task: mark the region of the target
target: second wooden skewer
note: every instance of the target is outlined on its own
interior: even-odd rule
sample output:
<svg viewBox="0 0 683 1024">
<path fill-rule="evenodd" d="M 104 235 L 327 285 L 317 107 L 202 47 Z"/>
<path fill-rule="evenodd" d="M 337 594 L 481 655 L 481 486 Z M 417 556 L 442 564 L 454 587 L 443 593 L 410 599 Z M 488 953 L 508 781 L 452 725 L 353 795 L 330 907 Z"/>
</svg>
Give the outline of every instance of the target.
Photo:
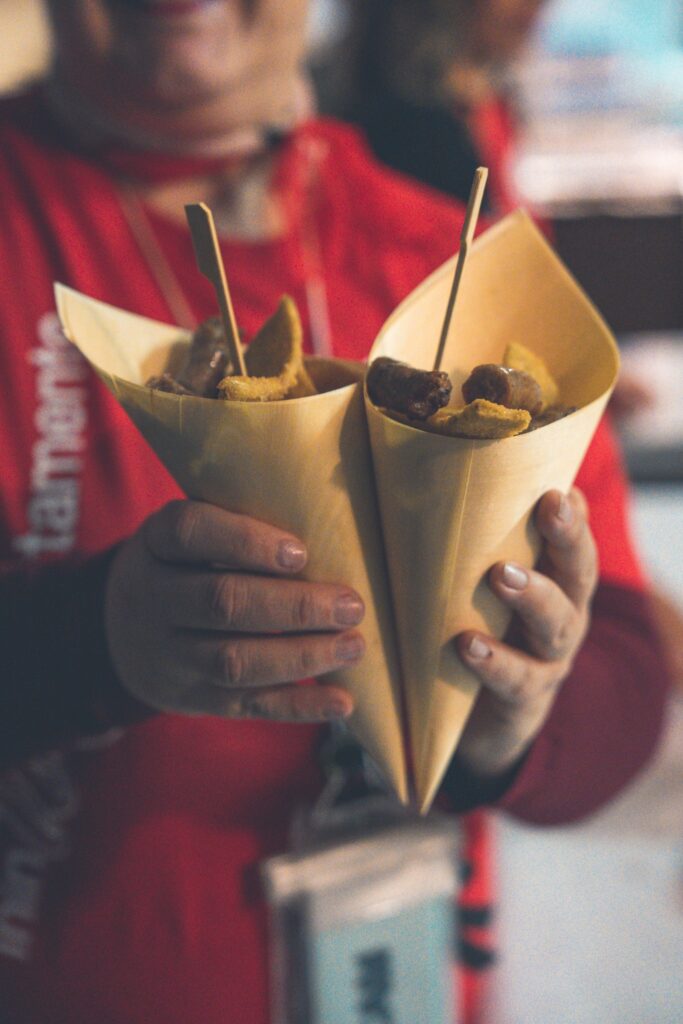
<svg viewBox="0 0 683 1024">
<path fill-rule="evenodd" d="M 474 235 L 488 176 L 488 168 L 479 166 L 476 171 L 469 197 L 460 238 L 460 246 L 450 293 L 433 368 L 434 372 L 440 370 L 455 303 L 470 245 Z"/>
</svg>

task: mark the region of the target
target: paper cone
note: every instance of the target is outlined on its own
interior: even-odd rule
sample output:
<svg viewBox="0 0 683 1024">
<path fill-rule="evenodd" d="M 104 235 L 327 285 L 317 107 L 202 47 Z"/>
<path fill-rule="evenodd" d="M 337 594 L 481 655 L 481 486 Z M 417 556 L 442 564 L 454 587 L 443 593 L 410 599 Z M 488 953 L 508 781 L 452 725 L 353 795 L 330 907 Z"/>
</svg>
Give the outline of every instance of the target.
<svg viewBox="0 0 683 1024">
<path fill-rule="evenodd" d="M 530 518 L 536 502 L 549 488 L 570 488 L 610 394 L 618 369 L 617 348 L 605 324 L 525 214 L 517 212 L 483 235 L 473 246 L 466 266 L 441 368 L 452 376 L 454 396 L 475 364 L 500 361 L 507 342 L 518 341 L 542 356 L 560 385 L 561 400 L 579 411 L 542 429 L 500 441 L 467 440 L 434 435 L 393 421 L 366 401 L 376 481 L 395 611 L 418 800 L 423 811 L 429 807 L 458 741 L 477 692 L 477 681 L 456 656 L 451 637 L 465 629 L 478 629 L 501 638 L 509 622 L 509 614 L 484 582 L 487 571 L 496 561 L 509 558 L 531 568 L 538 554 L 539 540 Z M 431 370 L 456 261 L 452 260 L 440 268 L 402 303 L 383 327 L 369 357 L 388 356 Z"/>
<path fill-rule="evenodd" d="M 234 512 L 248 514 L 294 533 L 306 542 L 309 554 L 305 576 L 313 581 L 343 583 L 357 590 L 365 601 L 366 614 L 361 628 L 368 647 L 360 665 L 326 677 L 352 692 L 356 709 L 349 723 L 350 729 L 374 759 L 403 802 L 407 799 L 401 720 L 400 686 L 387 580 L 360 386 L 356 382 L 318 396 L 271 403 L 227 402 L 155 392 L 141 385 L 152 375 L 161 373 L 173 360 L 173 349 L 188 342 L 188 332 L 124 312 L 56 285 L 57 307 L 65 334 L 84 354 L 188 496 L 217 504 Z"/>
</svg>

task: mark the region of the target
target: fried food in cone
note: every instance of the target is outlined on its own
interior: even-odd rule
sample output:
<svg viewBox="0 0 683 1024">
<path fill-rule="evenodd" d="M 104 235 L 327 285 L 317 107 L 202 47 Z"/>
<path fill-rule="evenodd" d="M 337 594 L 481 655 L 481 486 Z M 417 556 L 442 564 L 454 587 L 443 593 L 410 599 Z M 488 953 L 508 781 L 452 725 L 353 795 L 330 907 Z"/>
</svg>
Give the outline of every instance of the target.
<svg viewBox="0 0 683 1024">
<path fill-rule="evenodd" d="M 481 364 L 475 367 L 462 385 L 462 394 L 467 404 L 462 407 L 445 407 L 453 388 L 447 373 L 440 371 L 425 372 L 388 357 L 378 357 L 370 366 L 366 379 L 367 396 L 380 409 L 395 420 L 447 436 L 493 440 L 514 436 L 530 428 L 535 416 L 534 430 L 563 416 L 561 405 L 553 406 L 553 414 L 543 415 L 544 405 L 540 384 L 528 372 L 499 364 Z M 541 359 L 530 354 L 545 378 L 557 392 L 556 385 Z"/>
<path fill-rule="evenodd" d="M 332 673 L 327 678 L 347 688 L 354 698 L 355 710 L 347 724 L 403 802 L 407 799 L 398 660 L 360 384 L 364 368 L 349 362 L 311 358 L 306 363 L 311 380 L 326 393 L 276 402 L 218 401 L 157 391 L 143 385 L 151 375 L 161 375 L 190 341 L 187 332 L 119 310 L 57 285 L 57 307 L 66 336 L 78 346 L 187 495 L 268 522 L 301 537 L 307 544 L 308 560 L 303 576 L 313 581 L 347 584 L 362 596 L 366 610 L 362 628 L 367 650 L 359 665 Z M 275 315 L 292 325 L 286 303 Z"/>
<path fill-rule="evenodd" d="M 481 399 L 512 410 L 526 410 L 532 416 L 540 412 L 543 406 L 543 399 L 541 389 L 535 377 L 528 373 L 502 364 L 481 364 L 473 369 L 461 389 L 464 400 L 468 403 Z"/>
<path fill-rule="evenodd" d="M 422 371 L 396 360 L 380 357 L 372 362 L 367 373 L 366 386 L 371 399 L 376 405 L 389 409 L 394 412 L 416 420 L 425 420 L 448 402 L 453 387 L 446 373 L 438 371 Z"/>
<path fill-rule="evenodd" d="M 303 362 L 302 328 L 296 305 L 290 297 L 283 296 L 275 313 L 265 323 L 249 345 L 245 354 L 245 361 L 249 376 L 229 376 L 220 381 L 218 388 L 223 398 L 227 400 L 260 402 L 281 400 L 288 397 L 303 397 L 315 394 L 316 390 L 305 369 Z"/>
<path fill-rule="evenodd" d="M 486 584 L 488 569 L 502 559 L 533 567 L 541 544 L 533 524 L 533 510 L 540 497 L 550 488 L 570 488 L 616 379 L 618 360 L 616 345 L 603 321 L 529 219 L 518 212 L 484 234 L 472 246 L 441 363 L 458 390 L 476 364 L 510 362 L 536 376 L 539 366 L 506 347 L 518 339 L 531 355 L 540 357 L 559 386 L 563 402 L 577 411 L 538 429 L 497 440 L 445 436 L 426 431 L 424 422 L 404 421 L 379 409 L 366 393 L 366 406 L 385 546 L 394 603 L 418 804 L 425 811 L 430 806 L 464 727 L 478 691 L 477 677 L 459 660 L 451 638 L 468 628 L 503 637 L 511 615 Z M 456 262 L 452 259 L 408 296 L 383 327 L 369 356 L 397 359 L 424 370 L 432 365 Z M 553 390 L 541 379 L 544 402 Z"/>
<path fill-rule="evenodd" d="M 531 375 L 539 385 L 542 393 L 544 407 L 554 405 L 558 402 L 559 394 L 558 385 L 547 367 L 545 361 L 520 342 L 510 342 L 505 349 L 502 362 L 505 366 L 525 372 Z"/>
</svg>

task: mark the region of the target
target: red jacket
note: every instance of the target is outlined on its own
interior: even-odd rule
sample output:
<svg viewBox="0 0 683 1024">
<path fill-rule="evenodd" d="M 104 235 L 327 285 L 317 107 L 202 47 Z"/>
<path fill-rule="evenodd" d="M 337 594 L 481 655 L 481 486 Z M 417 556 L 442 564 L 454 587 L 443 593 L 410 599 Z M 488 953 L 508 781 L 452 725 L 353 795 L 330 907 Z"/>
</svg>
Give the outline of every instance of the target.
<svg viewBox="0 0 683 1024">
<path fill-rule="evenodd" d="M 283 848 L 292 807 L 314 797 L 321 783 L 314 753 L 320 731 L 313 727 L 158 715 L 100 743 L 71 743 L 56 753 L 34 758 L 6 777 L 0 809 L 0 990 L 7 1020 L 24 1024 L 188 1024 L 268 1024 L 265 912 L 254 871 L 260 859 Z M 68 601 L 86 590 L 63 586 L 73 557 L 100 552 L 135 530 L 144 518 L 179 491 L 118 406 L 57 331 L 52 291 L 54 279 L 129 310 L 167 321 L 172 315 L 124 217 L 114 181 L 122 165 L 116 154 L 78 154 L 65 149 L 37 99 L 7 103 L 0 112 L 0 549 L 8 607 L 24 585 L 34 587 L 29 624 L 0 639 L 0 654 L 12 677 L 28 657 L 76 671 L 108 671 L 89 656 L 97 645 Z M 354 132 L 335 123 L 309 125 L 282 147 L 276 181 L 290 212 L 291 228 L 278 243 L 222 243 L 239 323 L 252 334 L 285 291 L 294 296 L 306 320 L 305 279 L 311 268 L 303 226 L 312 211 L 319 236 L 319 269 L 326 284 L 335 354 L 362 359 L 384 320 L 400 299 L 455 249 L 462 210 L 376 165 Z M 657 732 L 663 700 L 659 677 L 646 684 L 645 671 L 659 671 L 638 592 L 642 582 L 625 526 L 625 485 L 608 428 L 601 426 L 581 473 L 600 550 L 602 579 L 592 631 L 546 728 L 501 804 L 534 821 L 566 820 L 590 811 L 623 784 L 648 755 Z M 186 230 L 148 213 L 150 225 L 198 320 L 215 311 L 210 288 L 197 274 Z M 472 871 L 462 899 L 476 908 L 490 899 L 483 821 L 478 815 L 467 817 Z M 313 212 L 303 172 L 305 139 L 316 139 L 323 151 Z M 40 686 L 50 688 L 49 669 L 37 683 L 33 715 L 41 719 Z M 473 926 L 465 935 L 464 952 L 482 939 Z M 154 160 L 138 162 L 136 174 L 155 175 Z M 39 799 L 26 802 L 26 779 Z M 12 707 L 2 708 L 11 730 Z M 57 561 L 51 575 L 39 566 Z"/>
</svg>

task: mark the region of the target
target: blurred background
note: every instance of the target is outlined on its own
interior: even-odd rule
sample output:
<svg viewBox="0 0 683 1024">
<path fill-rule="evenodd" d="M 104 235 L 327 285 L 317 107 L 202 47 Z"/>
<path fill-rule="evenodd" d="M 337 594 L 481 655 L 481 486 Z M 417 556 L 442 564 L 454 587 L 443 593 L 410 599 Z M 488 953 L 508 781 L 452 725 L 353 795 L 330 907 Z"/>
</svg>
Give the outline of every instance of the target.
<svg viewBox="0 0 683 1024">
<path fill-rule="evenodd" d="M 310 30 L 311 67 L 320 109 L 360 122 L 382 159 L 427 180 L 438 170 L 443 177 L 429 183 L 457 195 L 466 189 L 477 161 L 492 166 L 488 214 L 492 217 L 519 203 L 531 208 L 553 239 L 562 256 L 618 335 L 625 369 L 615 412 L 634 488 L 634 529 L 659 597 L 660 618 L 680 687 L 672 698 L 668 729 L 655 763 L 610 808 L 580 826 L 541 831 L 502 819 L 497 821 L 502 954 L 486 1022 L 496 1024 L 682 1024 L 683 1011 L 683 622 L 677 610 L 683 602 L 683 4 L 676 0 L 363 0 L 317 0 L 312 7 Z M 49 60 L 49 41 L 40 0 L 0 0 L 0 92 L 16 89 L 40 74 Z M 433 133 L 406 155 L 399 125 L 412 125 Z M 547 971 L 547 958 L 564 965 L 560 974 Z M 391 32 L 381 26 L 397 15 Z"/>
</svg>

